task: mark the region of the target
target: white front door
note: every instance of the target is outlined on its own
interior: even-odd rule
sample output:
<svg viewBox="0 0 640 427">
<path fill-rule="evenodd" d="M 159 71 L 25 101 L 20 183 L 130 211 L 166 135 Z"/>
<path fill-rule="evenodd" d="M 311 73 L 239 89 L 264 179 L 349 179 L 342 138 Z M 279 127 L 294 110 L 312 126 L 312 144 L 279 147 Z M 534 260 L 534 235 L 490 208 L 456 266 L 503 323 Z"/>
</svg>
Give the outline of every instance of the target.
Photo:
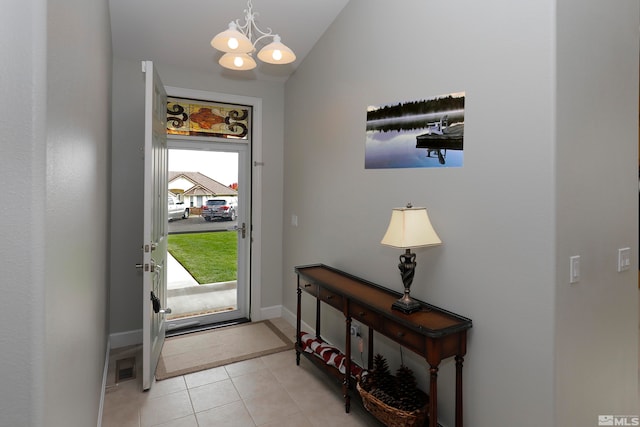
<svg viewBox="0 0 640 427">
<path fill-rule="evenodd" d="M 143 214 L 144 218 L 143 233 L 143 304 L 142 308 L 143 318 L 143 390 L 151 389 L 156 368 L 165 337 L 164 313 L 169 311 L 166 307 L 166 269 L 168 222 L 167 214 L 168 192 L 167 176 L 168 154 L 166 132 L 166 92 L 151 61 L 142 61 L 142 70 L 145 74 L 146 89 L 145 94 L 145 131 L 144 154 L 144 203 Z"/>
</svg>

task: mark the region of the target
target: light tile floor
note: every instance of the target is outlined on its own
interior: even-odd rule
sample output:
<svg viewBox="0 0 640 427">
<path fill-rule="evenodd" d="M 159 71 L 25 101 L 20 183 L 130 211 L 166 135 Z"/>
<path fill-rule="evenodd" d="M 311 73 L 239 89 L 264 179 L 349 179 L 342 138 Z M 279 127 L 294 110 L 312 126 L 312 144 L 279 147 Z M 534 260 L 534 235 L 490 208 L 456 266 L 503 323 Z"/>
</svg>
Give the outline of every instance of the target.
<svg viewBox="0 0 640 427">
<path fill-rule="evenodd" d="M 257 426 L 272 427 L 383 426 L 364 409 L 356 392 L 352 393 L 351 412 L 346 414 L 339 384 L 319 370 L 303 357 L 298 367 L 295 363 L 295 351 L 291 350 L 161 381 L 155 382 L 148 392 L 141 392 L 140 367 L 137 362 L 138 374 L 136 379 L 115 383 L 115 359 L 124 357 L 127 352 L 140 355 L 140 348 L 117 349 L 112 352 L 105 400 L 102 427 L 253 427 Z M 288 336 L 295 337 L 295 330 L 283 319 L 272 319 Z"/>
</svg>

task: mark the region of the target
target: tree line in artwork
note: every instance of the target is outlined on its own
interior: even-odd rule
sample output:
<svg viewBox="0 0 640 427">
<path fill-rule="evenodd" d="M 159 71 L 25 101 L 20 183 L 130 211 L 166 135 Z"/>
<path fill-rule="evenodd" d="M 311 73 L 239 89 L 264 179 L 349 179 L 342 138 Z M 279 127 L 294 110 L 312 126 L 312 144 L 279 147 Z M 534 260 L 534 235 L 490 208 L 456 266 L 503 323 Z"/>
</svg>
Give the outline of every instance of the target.
<svg viewBox="0 0 640 427">
<path fill-rule="evenodd" d="M 464 109 L 465 96 L 455 97 L 448 95 L 446 97 L 400 103 L 393 105 L 384 106 L 367 112 L 367 121 L 392 118 L 406 116 L 418 115 Z"/>
</svg>

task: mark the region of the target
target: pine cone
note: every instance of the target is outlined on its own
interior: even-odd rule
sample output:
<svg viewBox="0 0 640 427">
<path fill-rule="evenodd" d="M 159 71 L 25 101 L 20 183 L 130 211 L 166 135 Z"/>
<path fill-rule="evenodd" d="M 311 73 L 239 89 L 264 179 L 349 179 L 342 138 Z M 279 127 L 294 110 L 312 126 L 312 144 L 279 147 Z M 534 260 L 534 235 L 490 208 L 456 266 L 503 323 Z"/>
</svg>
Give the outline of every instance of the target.
<svg viewBox="0 0 640 427">
<path fill-rule="evenodd" d="M 386 359 L 381 354 L 376 354 L 374 358 L 374 368 L 371 374 L 371 378 L 370 389 L 380 389 L 389 394 L 393 394 L 394 384 L 393 377 L 390 372 Z"/>
<path fill-rule="evenodd" d="M 388 405 L 393 407 L 397 407 L 398 403 L 396 399 L 392 396 L 383 390 L 378 388 L 374 390 L 371 394 L 371 395 L 375 397 L 384 403 Z"/>
<path fill-rule="evenodd" d="M 364 390 L 369 392 L 374 388 L 374 384 L 373 377 L 371 373 L 372 372 L 367 372 L 365 371 L 361 377 L 360 380 L 360 385 Z"/>
<path fill-rule="evenodd" d="M 422 407 L 423 403 L 414 373 L 411 369 L 404 365 L 402 365 L 397 371 L 395 379 L 395 395 L 398 402 L 398 409 L 411 412 Z"/>
</svg>

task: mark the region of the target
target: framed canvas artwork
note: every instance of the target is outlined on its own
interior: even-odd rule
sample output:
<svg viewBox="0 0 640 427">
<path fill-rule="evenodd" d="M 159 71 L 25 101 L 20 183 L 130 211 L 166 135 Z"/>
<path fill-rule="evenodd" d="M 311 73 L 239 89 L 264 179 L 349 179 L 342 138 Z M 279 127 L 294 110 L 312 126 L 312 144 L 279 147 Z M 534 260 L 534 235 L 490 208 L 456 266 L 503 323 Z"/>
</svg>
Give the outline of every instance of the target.
<svg viewBox="0 0 640 427">
<path fill-rule="evenodd" d="M 365 169 L 402 168 L 459 167 L 463 166 L 464 114 L 465 92 L 458 92 L 426 99 L 367 107 L 365 158 Z"/>
</svg>

